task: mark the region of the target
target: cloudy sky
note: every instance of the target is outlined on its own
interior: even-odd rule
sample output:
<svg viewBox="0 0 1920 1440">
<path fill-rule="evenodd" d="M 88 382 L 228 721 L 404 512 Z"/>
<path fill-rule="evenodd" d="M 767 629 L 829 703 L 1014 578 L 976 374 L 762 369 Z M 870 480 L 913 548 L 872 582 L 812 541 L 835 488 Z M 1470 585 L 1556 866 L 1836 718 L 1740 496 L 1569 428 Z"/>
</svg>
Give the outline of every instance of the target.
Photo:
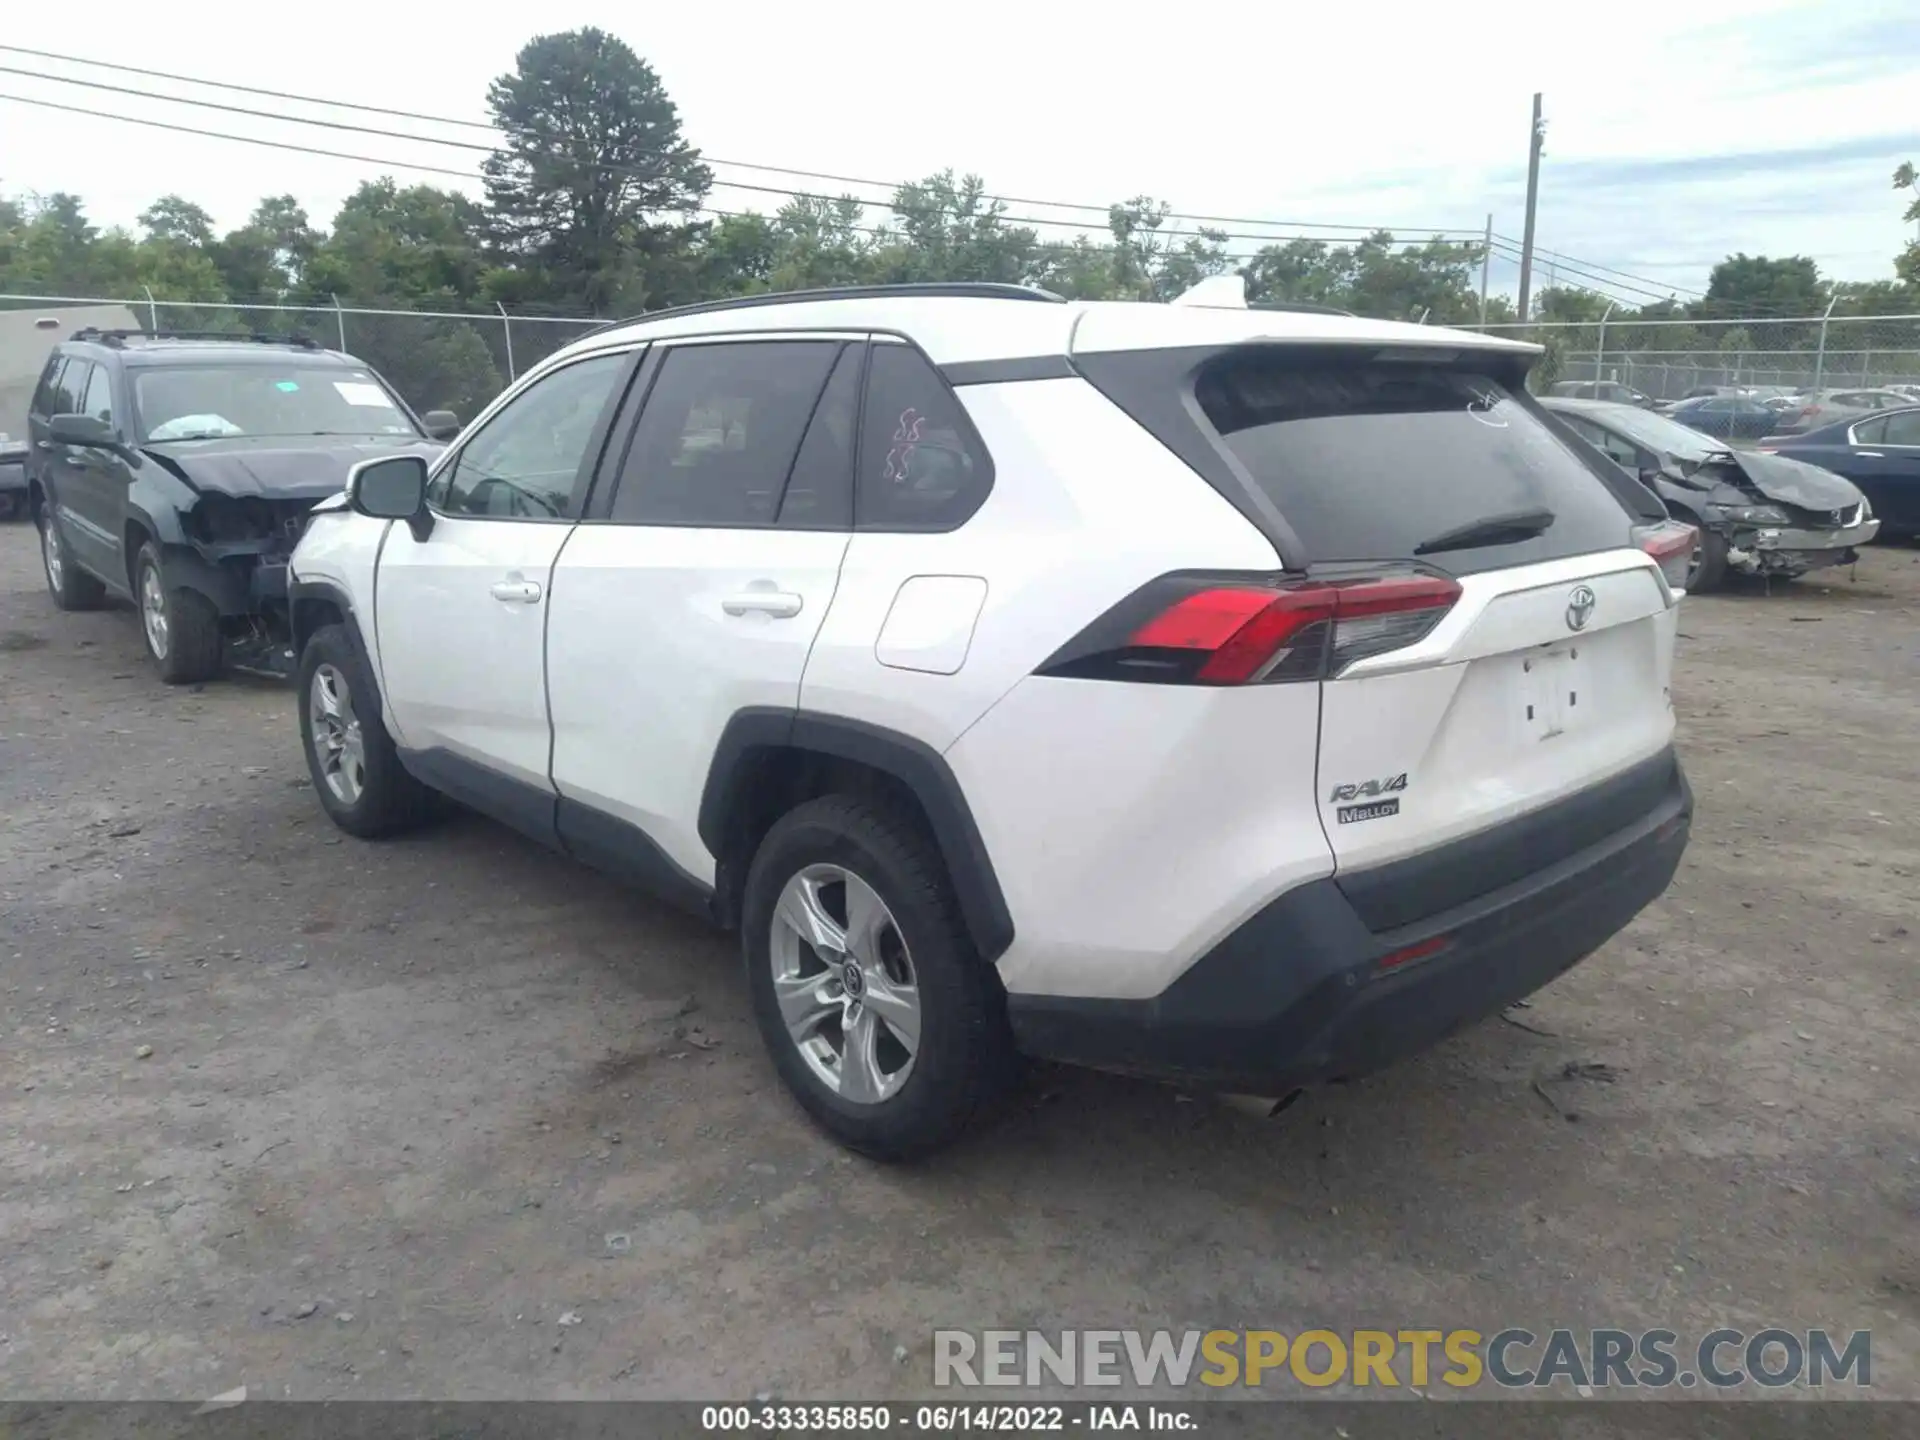
<svg viewBox="0 0 1920 1440">
<path fill-rule="evenodd" d="M 850 1 L 664 6 L 549 0 L 533 12 L 333 0 L 273 15 L 256 3 L 96 0 L 84 7 L 12 6 L 0 43 L 454 119 L 484 120 L 484 89 L 534 31 L 596 25 L 620 35 L 656 67 L 720 179 L 746 185 L 886 193 L 745 168 L 757 164 L 892 182 L 949 166 L 977 173 L 1050 236 L 1071 236 L 1090 207 L 1145 192 L 1195 215 L 1234 217 L 1235 250 L 1256 249 L 1262 236 L 1347 234 L 1333 226 L 1479 231 L 1491 211 L 1498 235 L 1521 234 L 1530 95 L 1543 90 L 1548 128 L 1538 221 L 1543 273 L 1635 301 L 1702 290 L 1711 265 L 1729 252 L 1810 254 L 1838 278 L 1875 279 L 1911 235 L 1889 175 L 1920 150 L 1912 77 L 1920 68 L 1920 0 L 1623 0 L 1558 21 L 1549 5 L 1488 0 L 1467 9 L 1379 0 L 1370 5 L 1223 0 L 1190 11 L 1046 0 L 920 7 Z M 0 192 L 74 190 L 101 223 L 129 223 L 156 194 L 179 190 L 234 225 L 261 194 L 292 191 L 322 223 L 360 180 L 381 173 L 478 190 L 477 181 L 405 168 L 406 163 L 472 173 L 474 153 L 401 136 L 485 140 L 479 131 L 263 99 L 0 51 L 0 94 L 82 107 L 83 115 L 0 100 Z M 394 136 L 332 131 L 60 83 L 56 74 L 382 128 Z M 317 157 L 139 127 L 106 116 L 135 116 L 353 153 L 379 163 Z M 710 200 L 719 209 L 776 209 L 779 195 L 721 185 Z M 1511 289 L 1515 266 L 1500 260 L 1493 284 Z"/>
</svg>

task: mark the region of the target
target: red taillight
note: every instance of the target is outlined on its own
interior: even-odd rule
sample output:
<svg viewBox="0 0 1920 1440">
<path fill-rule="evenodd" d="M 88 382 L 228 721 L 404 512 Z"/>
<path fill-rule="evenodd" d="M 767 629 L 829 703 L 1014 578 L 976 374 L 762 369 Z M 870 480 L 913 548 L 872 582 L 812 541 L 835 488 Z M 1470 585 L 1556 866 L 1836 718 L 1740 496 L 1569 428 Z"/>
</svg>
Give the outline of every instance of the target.
<svg viewBox="0 0 1920 1440">
<path fill-rule="evenodd" d="M 1658 525 L 1635 527 L 1633 534 L 1638 546 L 1655 560 L 1670 590 L 1684 590 L 1698 538 L 1696 526 L 1671 520 Z"/>
<path fill-rule="evenodd" d="M 1168 576 L 1145 587 L 1056 653 L 1042 668 L 1041 674 L 1163 683 L 1226 685 L 1329 678 L 1361 658 L 1401 648 L 1425 636 L 1459 597 L 1460 585 L 1445 577 L 1417 574 L 1308 581 Z"/>
</svg>

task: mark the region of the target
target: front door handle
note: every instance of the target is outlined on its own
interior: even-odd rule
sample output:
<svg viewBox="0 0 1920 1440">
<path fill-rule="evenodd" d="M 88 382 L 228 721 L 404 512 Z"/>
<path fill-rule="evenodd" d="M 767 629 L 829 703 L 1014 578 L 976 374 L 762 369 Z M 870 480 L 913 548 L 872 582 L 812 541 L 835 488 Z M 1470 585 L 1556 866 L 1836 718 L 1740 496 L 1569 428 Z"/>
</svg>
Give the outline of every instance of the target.
<svg viewBox="0 0 1920 1440">
<path fill-rule="evenodd" d="M 1867 450 L 1859 450 L 1855 452 L 1857 457 L 1862 458 L 1885 458 L 1883 452 Z"/>
<path fill-rule="evenodd" d="M 542 589 L 538 583 L 529 581 L 502 581 L 491 585 L 490 592 L 494 598 L 503 602 L 532 604 L 538 602 L 541 597 Z"/>
<path fill-rule="evenodd" d="M 750 591 L 724 599 L 721 607 L 728 615 L 741 616 L 751 613 L 761 613 L 776 618 L 790 618 L 799 614 L 803 606 L 803 597 L 796 593 L 768 590 L 764 591 Z"/>
</svg>

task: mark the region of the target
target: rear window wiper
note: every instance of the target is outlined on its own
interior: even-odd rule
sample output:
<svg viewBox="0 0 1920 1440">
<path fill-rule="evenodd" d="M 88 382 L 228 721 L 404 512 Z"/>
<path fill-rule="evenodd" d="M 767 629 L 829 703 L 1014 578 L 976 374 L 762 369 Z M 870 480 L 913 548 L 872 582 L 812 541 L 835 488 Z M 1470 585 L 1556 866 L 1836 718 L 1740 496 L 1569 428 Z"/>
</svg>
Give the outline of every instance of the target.
<svg viewBox="0 0 1920 1440">
<path fill-rule="evenodd" d="M 1534 508 L 1484 517 L 1433 536 L 1414 547 L 1413 554 L 1420 555 L 1484 546 L 1516 543 L 1535 537 L 1551 527 L 1557 517 L 1551 510 Z"/>
</svg>

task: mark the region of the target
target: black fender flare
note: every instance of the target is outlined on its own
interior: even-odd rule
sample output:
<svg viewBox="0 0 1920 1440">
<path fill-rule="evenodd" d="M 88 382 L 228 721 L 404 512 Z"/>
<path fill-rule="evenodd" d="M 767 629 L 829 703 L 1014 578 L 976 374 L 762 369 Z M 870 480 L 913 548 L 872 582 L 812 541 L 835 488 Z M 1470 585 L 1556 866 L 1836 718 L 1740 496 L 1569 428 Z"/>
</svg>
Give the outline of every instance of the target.
<svg viewBox="0 0 1920 1440">
<path fill-rule="evenodd" d="M 380 692 L 380 679 L 364 637 L 352 599 L 343 587 L 333 581 L 321 579 L 307 580 L 289 579 L 288 592 L 292 646 L 297 661 L 318 626 L 315 622 L 315 608 L 317 604 L 331 605 L 339 613 L 351 647 L 369 681 L 375 718 L 383 718 L 383 699 Z"/>
<path fill-rule="evenodd" d="M 734 714 L 723 732 L 713 754 L 698 813 L 698 830 L 704 844 L 716 857 L 725 854 L 730 820 L 754 778 L 757 759 L 769 751 L 798 750 L 861 764 L 891 776 L 914 795 L 924 812 L 945 863 L 963 921 L 980 955 L 991 964 L 1011 946 L 1015 928 L 993 865 L 961 786 L 943 757 L 921 741 L 895 731 L 848 718 L 779 708 L 749 708 Z"/>
</svg>

